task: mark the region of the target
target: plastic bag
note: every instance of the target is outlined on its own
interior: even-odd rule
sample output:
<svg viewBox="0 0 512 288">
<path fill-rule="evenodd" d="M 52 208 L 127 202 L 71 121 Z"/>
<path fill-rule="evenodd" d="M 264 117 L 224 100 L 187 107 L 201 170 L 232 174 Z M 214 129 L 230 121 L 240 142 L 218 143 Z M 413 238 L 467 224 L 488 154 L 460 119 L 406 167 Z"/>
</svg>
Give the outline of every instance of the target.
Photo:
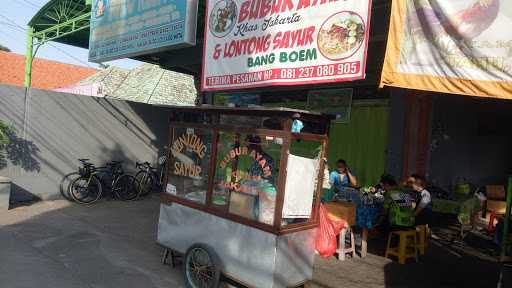
<svg viewBox="0 0 512 288">
<path fill-rule="evenodd" d="M 324 206 L 320 204 L 319 219 L 319 226 L 317 234 L 316 243 L 316 249 L 320 256 L 324 258 L 330 257 L 335 254 L 337 247 L 336 234 L 335 229 L 332 222 L 329 218 L 326 210 Z"/>
</svg>

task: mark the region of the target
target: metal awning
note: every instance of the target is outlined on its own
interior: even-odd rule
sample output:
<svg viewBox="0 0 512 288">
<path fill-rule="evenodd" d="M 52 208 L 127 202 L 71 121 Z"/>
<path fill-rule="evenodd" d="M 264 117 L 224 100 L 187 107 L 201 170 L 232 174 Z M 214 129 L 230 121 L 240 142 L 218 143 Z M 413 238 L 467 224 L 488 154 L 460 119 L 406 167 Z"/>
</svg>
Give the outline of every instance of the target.
<svg viewBox="0 0 512 288">
<path fill-rule="evenodd" d="M 38 11 L 33 17 L 28 24 L 33 30 L 33 37 L 39 42 L 45 42 L 52 41 L 88 49 L 89 35 L 89 28 L 91 7 L 90 2 L 93 0 L 51 0 Z"/>
<path fill-rule="evenodd" d="M 33 30 L 33 38 L 40 43 L 51 41 L 88 49 L 89 43 L 91 4 L 92 0 L 51 0 L 38 11 L 33 17 L 28 24 Z M 200 70 L 200 65 L 202 50 L 202 46 L 204 31 L 205 8 L 206 0 L 199 0 L 197 35 L 197 46 L 178 50 L 165 51 L 131 58 L 133 59 L 158 65 L 178 72 L 182 72 L 190 74 L 197 74 Z"/>
</svg>

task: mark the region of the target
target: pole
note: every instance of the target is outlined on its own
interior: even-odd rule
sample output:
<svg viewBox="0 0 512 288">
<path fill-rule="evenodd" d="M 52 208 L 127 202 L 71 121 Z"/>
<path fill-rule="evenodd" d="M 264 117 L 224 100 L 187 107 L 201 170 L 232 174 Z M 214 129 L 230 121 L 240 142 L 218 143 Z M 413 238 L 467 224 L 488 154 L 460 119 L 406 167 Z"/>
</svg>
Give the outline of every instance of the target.
<svg viewBox="0 0 512 288">
<path fill-rule="evenodd" d="M 507 201 L 506 212 L 504 221 L 504 225 L 502 241 L 501 257 L 505 257 L 507 253 L 507 251 L 509 247 L 509 230 L 512 200 L 512 176 L 510 176 L 508 180 L 507 193 Z"/>
<path fill-rule="evenodd" d="M 33 27 L 29 26 L 27 32 L 26 54 L 25 56 L 26 60 L 25 71 L 25 78 L 24 85 L 26 88 L 31 86 L 31 81 L 32 66 L 33 58 Z"/>
<path fill-rule="evenodd" d="M 33 27 L 29 26 L 27 32 L 27 43 L 25 59 L 26 63 L 25 68 L 25 79 L 24 83 L 25 89 L 25 100 L 23 120 L 23 124 L 22 139 L 27 141 L 27 133 L 29 122 L 30 89 L 31 84 L 31 80 L 33 57 L 33 34 L 34 30 Z M 26 151 L 23 151 L 24 154 Z"/>
</svg>

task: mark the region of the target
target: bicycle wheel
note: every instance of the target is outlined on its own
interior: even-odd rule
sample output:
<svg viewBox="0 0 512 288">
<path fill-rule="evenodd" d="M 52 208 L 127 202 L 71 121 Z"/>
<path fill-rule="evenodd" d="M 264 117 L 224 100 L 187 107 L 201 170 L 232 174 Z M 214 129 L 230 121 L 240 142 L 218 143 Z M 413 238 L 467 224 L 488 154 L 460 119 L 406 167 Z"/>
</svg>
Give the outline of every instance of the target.
<svg viewBox="0 0 512 288">
<path fill-rule="evenodd" d="M 80 176 L 78 172 L 73 172 L 68 174 L 64 175 L 60 183 L 60 193 L 66 200 L 70 201 L 74 201 L 73 197 L 70 194 L 70 186 L 73 181 Z"/>
<path fill-rule="evenodd" d="M 146 196 L 152 192 L 153 190 L 155 181 L 153 176 L 145 171 L 139 171 L 136 175 L 135 177 L 138 182 L 139 186 L 140 193 L 139 196 Z"/>
<path fill-rule="evenodd" d="M 70 186 L 70 194 L 73 199 L 77 202 L 83 204 L 91 204 L 97 201 L 101 198 L 102 192 L 102 188 L 101 184 L 99 180 L 96 176 L 91 176 L 89 177 L 80 177 L 74 180 L 73 181 Z"/>
<path fill-rule="evenodd" d="M 195 244 L 188 249 L 185 255 L 184 264 L 183 265 L 186 287 L 193 288 L 215 288 L 219 287 L 221 272 L 219 259 L 212 249 L 204 245 L 199 244 Z"/>
<path fill-rule="evenodd" d="M 139 195 L 139 187 L 137 179 L 131 175 L 126 174 L 119 177 L 115 182 L 113 186 L 113 190 L 116 196 L 120 199 L 126 201 L 135 200 Z"/>
</svg>

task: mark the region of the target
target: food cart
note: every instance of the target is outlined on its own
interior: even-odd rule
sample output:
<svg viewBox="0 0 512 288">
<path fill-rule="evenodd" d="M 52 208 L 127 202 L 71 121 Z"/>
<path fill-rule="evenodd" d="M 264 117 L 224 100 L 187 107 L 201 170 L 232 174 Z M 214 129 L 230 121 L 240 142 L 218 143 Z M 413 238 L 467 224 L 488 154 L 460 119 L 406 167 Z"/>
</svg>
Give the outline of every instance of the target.
<svg viewBox="0 0 512 288">
<path fill-rule="evenodd" d="M 165 185 L 162 195 L 158 228 L 158 242 L 172 255 L 181 255 L 186 283 L 190 287 L 218 287 L 220 276 L 248 287 L 300 287 L 312 278 L 316 231 L 321 190 L 327 145 L 330 119 L 323 115 L 299 110 L 276 108 L 238 108 L 202 106 L 189 108 L 177 107 L 172 109 L 170 120 L 170 137 Z"/>
</svg>

